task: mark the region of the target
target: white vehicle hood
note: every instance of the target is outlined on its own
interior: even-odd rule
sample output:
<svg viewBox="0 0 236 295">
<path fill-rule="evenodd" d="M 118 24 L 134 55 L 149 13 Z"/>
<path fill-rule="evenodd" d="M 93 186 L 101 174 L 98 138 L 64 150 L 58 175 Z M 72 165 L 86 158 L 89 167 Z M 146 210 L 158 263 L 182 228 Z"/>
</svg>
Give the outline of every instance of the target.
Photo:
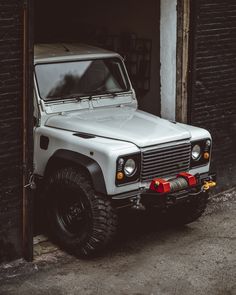
<svg viewBox="0 0 236 295">
<path fill-rule="evenodd" d="M 49 117 L 45 124 L 47 127 L 57 128 L 74 132 L 78 132 L 92 134 L 96 136 L 131 142 L 140 147 L 145 147 L 173 141 L 189 139 L 191 136 L 190 132 L 181 126 L 150 114 L 130 107 L 126 107 L 118 107 L 102 109 L 85 110 L 81 111 L 64 113 L 59 115 L 53 115 Z"/>
</svg>

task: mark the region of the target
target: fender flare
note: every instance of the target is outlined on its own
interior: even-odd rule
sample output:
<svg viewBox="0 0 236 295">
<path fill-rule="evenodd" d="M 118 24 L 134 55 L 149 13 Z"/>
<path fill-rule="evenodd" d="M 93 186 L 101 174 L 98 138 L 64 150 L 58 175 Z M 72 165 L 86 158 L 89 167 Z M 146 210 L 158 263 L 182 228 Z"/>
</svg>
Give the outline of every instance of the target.
<svg viewBox="0 0 236 295">
<path fill-rule="evenodd" d="M 107 194 L 107 193 L 104 176 L 102 170 L 100 166 L 96 161 L 85 155 L 73 151 L 61 149 L 55 152 L 49 160 L 48 163 L 46 170 L 47 171 L 48 166 L 52 160 L 55 161 L 56 159 L 59 160 L 65 160 L 81 166 L 86 169 L 89 174 L 91 177 L 92 182 L 94 189 L 97 193 Z"/>
</svg>

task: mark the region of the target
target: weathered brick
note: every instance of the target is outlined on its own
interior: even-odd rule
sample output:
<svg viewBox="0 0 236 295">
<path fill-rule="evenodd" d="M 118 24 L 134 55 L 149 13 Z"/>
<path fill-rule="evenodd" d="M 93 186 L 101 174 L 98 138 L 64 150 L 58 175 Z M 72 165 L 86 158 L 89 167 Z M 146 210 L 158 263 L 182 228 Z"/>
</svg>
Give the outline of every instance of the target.
<svg viewBox="0 0 236 295">
<path fill-rule="evenodd" d="M 1 137 L 0 146 L 0 261 L 13 259 L 21 256 L 22 222 L 22 212 L 21 189 L 22 169 L 21 165 L 22 159 L 22 134 L 21 130 L 22 118 L 21 116 L 22 112 L 22 18 L 22 0 L 1 0 L 0 3 L 0 139 Z"/>
<path fill-rule="evenodd" d="M 194 125 L 204 127 L 210 131 L 213 137 L 213 157 L 212 170 L 216 171 L 218 175 L 218 189 L 226 189 L 236 184 L 236 79 L 236 4 L 234 0 L 200 0 L 198 1 L 192 1 L 194 6 L 192 11 L 193 15 L 192 44 L 191 79 L 191 91 L 190 122 Z"/>
</svg>

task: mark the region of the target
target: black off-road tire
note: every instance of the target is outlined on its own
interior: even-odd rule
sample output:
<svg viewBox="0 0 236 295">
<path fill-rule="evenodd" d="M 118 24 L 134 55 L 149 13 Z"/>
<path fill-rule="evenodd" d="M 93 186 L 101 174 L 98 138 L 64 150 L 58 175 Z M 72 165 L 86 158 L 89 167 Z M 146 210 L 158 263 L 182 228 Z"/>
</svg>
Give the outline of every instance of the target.
<svg viewBox="0 0 236 295">
<path fill-rule="evenodd" d="M 85 256 L 96 254 L 102 250 L 112 239 L 115 234 L 117 226 L 117 216 L 115 211 L 111 204 L 111 202 L 107 196 L 97 195 L 94 190 L 89 176 L 84 172 L 79 171 L 77 168 L 71 167 L 59 169 L 49 177 L 46 189 L 47 210 L 47 217 L 50 236 L 63 248 L 76 255 Z"/>
<path fill-rule="evenodd" d="M 194 198 L 192 201 L 174 206 L 168 209 L 166 217 L 167 223 L 171 224 L 172 225 L 183 225 L 191 223 L 195 221 L 199 218 L 201 217 L 205 210 L 208 202 L 208 193 L 206 192 L 202 193 Z"/>
</svg>

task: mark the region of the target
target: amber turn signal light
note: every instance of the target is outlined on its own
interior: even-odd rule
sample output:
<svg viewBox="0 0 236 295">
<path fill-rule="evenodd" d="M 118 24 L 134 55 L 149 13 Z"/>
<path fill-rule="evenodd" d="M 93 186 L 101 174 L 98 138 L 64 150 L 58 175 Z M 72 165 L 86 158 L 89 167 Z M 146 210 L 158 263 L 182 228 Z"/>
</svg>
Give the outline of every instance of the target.
<svg viewBox="0 0 236 295">
<path fill-rule="evenodd" d="M 120 172 L 118 172 L 117 175 L 117 180 L 122 180 L 124 177 L 124 173 Z"/>
<path fill-rule="evenodd" d="M 203 156 L 205 160 L 208 160 L 210 158 L 210 154 L 207 152 L 205 152 Z"/>
</svg>

